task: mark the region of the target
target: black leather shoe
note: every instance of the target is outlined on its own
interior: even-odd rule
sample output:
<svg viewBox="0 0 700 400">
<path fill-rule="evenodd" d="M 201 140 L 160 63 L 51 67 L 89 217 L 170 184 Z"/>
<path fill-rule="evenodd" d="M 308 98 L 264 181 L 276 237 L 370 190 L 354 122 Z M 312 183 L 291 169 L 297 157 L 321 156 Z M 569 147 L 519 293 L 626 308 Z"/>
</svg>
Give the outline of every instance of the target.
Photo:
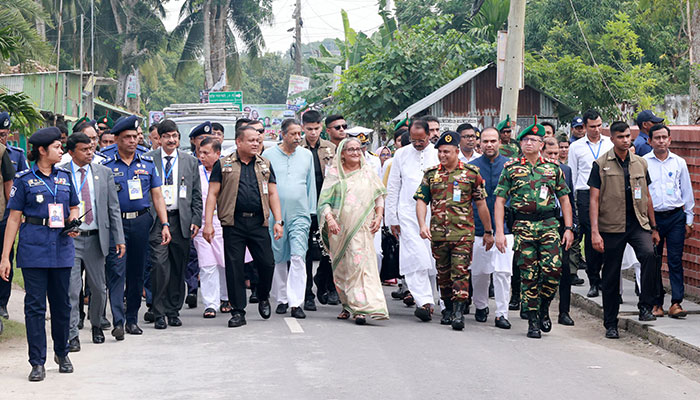
<svg viewBox="0 0 700 400">
<path fill-rule="evenodd" d="M 451 324 L 453 330 L 460 330 L 460 331 L 464 329 L 464 311 L 466 304 L 460 301 L 461 302 L 454 302 L 453 309 L 453 316 Z"/>
<path fill-rule="evenodd" d="M 280 303 L 276 308 L 276 314 L 286 314 L 286 313 L 288 309 L 288 303 Z"/>
<path fill-rule="evenodd" d="M 160 317 L 155 318 L 155 323 L 154 328 L 157 329 L 166 329 L 167 327 L 167 325 L 165 317 L 162 316 Z"/>
<path fill-rule="evenodd" d="M 43 365 L 36 365 L 31 367 L 33 368 L 32 369 L 28 377 L 29 382 L 34 382 L 43 381 L 45 377 L 45 369 Z"/>
<path fill-rule="evenodd" d="M 487 321 L 487 319 L 489 312 L 489 308 L 487 307 L 483 309 L 480 309 L 477 308 L 474 315 L 477 322 L 479 322 L 483 323 Z"/>
<path fill-rule="evenodd" d="M 539 317 L 540 327 L 541 331 L 547 333 L 551 331 L 552 327 L 552 322 L 549 315 L 549 308 L 551 300 L 546 300 L 542 299 L 539 310 Z"/>
<path fill-rule="evenodd" d="M 111 329 L 112 325 L 109 321 L 105 320 L 101 322 L 100 327 L 103 330 Z"/>
<path fill-rule="evenodd" d="M 328 303 L 328 292 L 318 292 L 317 294 L 317 298 L 319 302 L 323 305 L 327 305 Z"/>
<path fill-rule="evenodd" d="M 532 338 L 541 338 L 540 324 L 537 310 L 527 312 L 528 316 L 528 328 L 527 337 Z"/>
<path fill-rule="evenodd" d="M 76 336 L 75 338 L 69 340 L 69 352 L 78 352 L 81 350 L 81 346 L 80 342 L 79 337 Z"/>
<path fill-rule="evenodd" d="M 59 366 L 59 373 L 73 373 L 74 371 L 73 366 L 67 354 L 65 357 L 59 357 L 56 355 L 54 355 L 54 360 Z"/>
<path fill-rule="evenodd" d="M 587 297 L 592 298 L 598 297 L 599 295 L 599 290 L 597 286 L 591 286 L 587 294 Z"/>
<path fill-rule="evenodd" d="M 125 336 L 124 328 L 120 325 L 118 326 L 116 326 L 111 332 L 112 336 L 118 341 L 120 341 L 124 340 L 124 334 Z"/>
<path fill-rule="evenodd" d="M 244 314 L 236 313 L 229 319 L 228 323 L 228 327 L 230 328 L 239 327 L 247 324 Z"/>
<path fill-rule="evenodd" d="M 178 316 L 174 316 L 172 317 L 167 317 L 167 321 L 169 326 L 178 327 L 182 326 L 182 322 L 180 318 Z"/>
<path fill-rule="evenodd" d="M 309 300 L 305 300 L 304 304 L 303 309 L 307 311 L 317 311 L 317 308 L 314 299 L 307 299 Z"/>
<path fill-rule="evenodd" d="M 646 322 L 650 321 L 654 321 L 658 318 L 647 308 L 641 308 L 639 314 L 639 321 L 643 321 Z"/>
<path fill-rule="evenodd" d="M 391 292 L 391 297 L 394 299 L 402 300 L 405 295 L 406 291 L 404 289 L 402 284 L 399 284 L 397 290 Z"/>
<path fill-rule="evenodd" d="M 257 295 L 257 290 L 255 289 L 251 289 L 251 293 L 249 297 L 248 302 L 252 304 L 255 304 L 259 302 L 259 299 Z"/>
<path fill-rule="evenodd" d="M 528 316 L 527 311 L 525 311 L 521 309 L 519 315 L 521 319 L 526 320 L 528 319 Z"/>
<path fill-rule="evenodd" d="M 567 312 L 561 312 L 560 314 L 559 312 L 558 322 L 559 324 L 567 326 L 574 326 L 574 322 L 573 320 Z"/>
<path fill-rule="evenodd" d="M 335 291 L 331 291 L 329 292 L 328 293 L 328 304 L 331 305 L 336 305 L 340 304 L 340 300 L 337 292 Z"/>
<path fill-rule="evenodd" d="M 92 339 L 93 343 L 97 344 L 101 344 L 105 342 L 105 337 L 103 331 L 100 327 L 92 327 Z"/>
<path fill-rule="evenodd" d="M 7 310 L 6 306 L 4 306 L 0 305 L 0 317 L 4 318 L 5 319 L 9 319 L 9 314 Z"/>
<path fill-rule="evenodd" d="M 495 326 L 502 329 L 510 329 L 511 325 L 509 321 L 503 316 L 499 317 L 495 317 Z"/>
<path fill-rule="evenodd" d="M 605 337 L 609 339 L 619 339 L 619 333 L 617 327 L 611 327 L 606 329 Z"/>
<path fill-rule="evenodd" d="M 575 286 L 579 286 L 584 284 L 585 282 L 583 278 L 581 278 L 576 274 L 572 274 L 571 277 L 571 284 Z"/>
<path fill-rule="evenodd" d="M 258 304 L 258 309 L 260 316 L 264 319 L 269 319 L 271 315 L 271 308 L 269 300 L 261 300 Z"/>
<path fill-rule="evenodd" d="M 155 321 L 155 317 L 153 312 L 149 310 L 145 312 L 144 317 L 144 321 L 147 323 L 152 323 Z"/>
<path fill-rule="evenodd" d="M 453 317 L 453 313 L 452 309 L 447 309 L 447 308 L 443 310 L 442 311 L 442 317 L 440 321 L 441 326 L 442 325 L 450 325 L 452 322 Z"/>
<path fill-rule="evenodd" d="M 185 303 L 187 304 L 188 308 L 196 308 L 197 306 L 197 294 L 195 293 L 191 294 L 188 294 L 186 298 Z"/>
<path fill-rule="evenodd" d="M 301 307 L 293 307 L 292 306 L 290 315 L 295 318 L 299 319 L 303 319 L 307 317 Z"/>
<path fill-rule="evenodd" d="M 132 335 L 141 335 L 143 332 L 139 326 L 135 323 L 127 323 L 125 327 L 125 331 L 128 333 Z"/>
<path fill-rule="evenodd" d="M 421 307 L 420 306 L 416 306 L 416 308 L 414 312 L 414 316 L 415 316 L 419 319 L 424 322 L 429 322 L 432 318 L 431 313 L 429 307 L 431 306 L 427 305 L 425 305 Z M 456 312 L 456 307 L 455 310 Z M 453 318 L 454 320 L 454 315 Z"/>
<path fill-rule="evenodd" d="M 509 301 L 508 309 L 512 311 L 519 310 L 520 308 L 520 300 L 516 298 L 511 298 L 510 303 Z"/>
</svg>

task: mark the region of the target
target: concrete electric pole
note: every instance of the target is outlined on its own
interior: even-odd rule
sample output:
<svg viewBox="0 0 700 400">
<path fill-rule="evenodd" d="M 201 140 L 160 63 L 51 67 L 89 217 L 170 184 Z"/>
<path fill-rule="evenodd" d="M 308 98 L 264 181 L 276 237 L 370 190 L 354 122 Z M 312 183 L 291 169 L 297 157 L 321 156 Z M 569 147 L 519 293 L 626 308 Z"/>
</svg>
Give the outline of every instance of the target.
<svg viewBox="0 0 700 400">
<path fill-rule="evenodd" d="M 513 123 L 517 123 L 519 90 L 524 86 L 523 66 L 524 52 L 524 29 L 526 5 L 526 0 L 511 0 L 508 21 L 508 29 L 505 58 L 502 94 L 500 112 L 500 120 L 504 120 L 509 115 Z"/>
<path fill-rule="evenodd" d="M 295 20 L 295 75 L 301 75 L 302 69 L 302 62 L 301 39 L 301 28 L 302 24 L 301 15 L 301 0 L 296 0 L 296 7 L 294 16 Z"/>
</svg>

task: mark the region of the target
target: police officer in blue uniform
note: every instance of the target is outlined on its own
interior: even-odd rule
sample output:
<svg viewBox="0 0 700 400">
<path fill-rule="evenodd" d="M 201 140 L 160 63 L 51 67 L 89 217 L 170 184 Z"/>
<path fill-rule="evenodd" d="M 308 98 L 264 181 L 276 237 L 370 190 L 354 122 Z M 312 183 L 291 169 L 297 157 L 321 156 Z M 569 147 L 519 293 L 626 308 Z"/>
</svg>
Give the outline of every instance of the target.
<svg viewBox="0 0 700 400">
<path fill-rule="evenodd" d="M 101 155 L 106 157 L 113 158 L 118 151 L 117 142 L 104 148 L 100 149 Z M 140 156 L 151 150 L 144 146 L 140 145 L 137 140 L 136 150 L 135 150 L 136 154 Z M 123 116 L 117 120 L 112 128 L 111 133 L 115 135 L 115 142 L 116 140 L 116 135 L 114 131 L 126 118 L 131 118 L 136 116 L 127 117 Z M 142 132 L 140 124 L 136 127 L 137 135 L 139 135 L 139 132 Z"/>
<path fill-rule="evenodd" d="M 139 119 L 135 116 L 130 116 L 117 121 L 110 132 L 114 134 L 117 150 L 101 164 L 111 169 L 114 174 L 122 216 L 123 228 L 127 250 L 126 257 L 118 258 L 114 239 L 110 238 L 110 251 L 106 261 L 106 279 L 113 319 L 113 327 L 112 334 L 116 340 L 124 340 L 124 332 L 136 335 L 143 334 L 137 323 L 144 281 L 144 271 L 150 230 L 154 222 L 149 211 L 151 197 L 162 228 L 162 245 L 167 245 L 171 238 L 164 199 L 160 188 L 161 181 L 157 174 L 152 158 L 138 153 L 137 147 Z M 125 283 L 126 285 L 126 311 L 123 304 Z"/>
<path fill-rule="evenodd" d="M 8 137 L 10 133 L 11 118 L 7 112 L 0 112 L 0 143 L 6 146 L 7 152 L 14 167 L 17 172 L 25 170 L 29 168 L 26 156 L 25 155 L 25 151 L 21 148 L 7 144 Z"/>
<path fill-rule="evenodd" d="M 19 229 L 16 264 L 23 272 L 26 293 L 24 303 L 26 328 L 30 362 L 32 370 L 28 378 L 31 382 L 44 380 L 47 348 L 45 328 L 46 300 L 48 296 L 51 313 L 51 329 L 55 355 L 54 360 L 59 366 L 59 373 L 73 373 L 73 367 L 68 356 L 68 343 L 70 314 L 69 285 L 70 274 L 74 258 L 73 237 L 77 236 L 77 231 L 64 231 L 68 222 L 78 218 L 79 199 L 72 183 L 69 171 L 55 166 L 60 160 L 62 155 L 59 128 L 51 127 L 38 130 L 28 141 L 33 146 L 29 160 L 37 162 L 32 168 L 18 173 L 15 178 L 8 204 L 10 211 L 4 238 L 4 246 L 0 263 L 0 278 L 7 280 L 10 270 L 10 250 Z M 20 222 L 24 215 L 25 222 Z"/>
</svg>

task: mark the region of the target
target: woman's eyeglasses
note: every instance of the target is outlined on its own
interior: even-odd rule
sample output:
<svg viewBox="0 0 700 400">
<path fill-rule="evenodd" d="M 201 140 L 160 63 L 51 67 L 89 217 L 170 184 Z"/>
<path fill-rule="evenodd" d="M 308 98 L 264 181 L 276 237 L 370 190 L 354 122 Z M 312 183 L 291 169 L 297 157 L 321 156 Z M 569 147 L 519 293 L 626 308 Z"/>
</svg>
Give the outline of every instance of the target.
<svg viewBox="0 0 700 400">
<path fill-rule="evenodd" d="M 362 151 L 362 149 L 358 147 L 359 148 L 348 148 L 344 149 L 345 152 L 350 153 L 361 153 Z"/>
</svg>

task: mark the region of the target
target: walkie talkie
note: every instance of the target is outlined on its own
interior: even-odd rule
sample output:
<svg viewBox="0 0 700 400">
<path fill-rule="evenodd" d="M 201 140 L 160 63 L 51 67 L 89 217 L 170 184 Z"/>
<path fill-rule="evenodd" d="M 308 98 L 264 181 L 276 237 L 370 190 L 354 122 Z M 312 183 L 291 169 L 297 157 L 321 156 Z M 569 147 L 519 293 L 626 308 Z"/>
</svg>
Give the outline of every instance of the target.
<svg viewBox="0 0 700 400">
<path fill-rule="evenodd" d="M 78 232 L 79 228 L 82 223 L 82 219 L 87 213 L 91 211 L 91 209 L 87 211 L 81 216 L 76 219 L 69 221 L 63 229 L 62 228 L 61 234 L 67 234 L 73 232 Z"/>
</svg>

